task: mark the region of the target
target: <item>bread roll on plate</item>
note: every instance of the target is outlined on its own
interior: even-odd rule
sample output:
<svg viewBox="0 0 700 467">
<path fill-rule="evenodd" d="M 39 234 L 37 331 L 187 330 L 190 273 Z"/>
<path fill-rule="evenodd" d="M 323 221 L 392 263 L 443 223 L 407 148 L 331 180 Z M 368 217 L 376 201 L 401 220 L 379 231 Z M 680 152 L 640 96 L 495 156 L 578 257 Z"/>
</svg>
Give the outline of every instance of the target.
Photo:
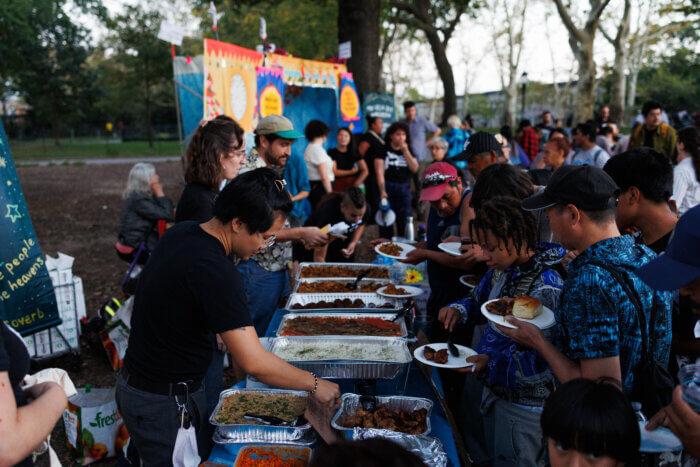
<svg viewBox="0 0 700 467">
<path fill-rule="evenodd" d="M 524 295 L 516 298 L 513 305 L 512 311 L 512 315 L 517 318 L 524 319 L 533 319 L 540 315 L 543 311 L 543 306 L 540 300 L 526 295 Z"/>
</svg>

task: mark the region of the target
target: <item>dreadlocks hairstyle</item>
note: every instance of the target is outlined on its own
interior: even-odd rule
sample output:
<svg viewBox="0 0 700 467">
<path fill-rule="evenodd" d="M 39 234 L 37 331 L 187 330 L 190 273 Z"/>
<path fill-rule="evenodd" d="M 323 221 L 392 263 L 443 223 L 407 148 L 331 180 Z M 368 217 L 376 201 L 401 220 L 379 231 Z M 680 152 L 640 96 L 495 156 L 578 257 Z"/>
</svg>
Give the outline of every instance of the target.
<svg viewBox="0 0 700 467">
<path fill-rule="evenodd" d="M 474 186 L 470 201 L 470 205 L 473 209 L 478 210 L 484 202 L 497 196 L 504 196 L 522 199 L 529 197 L 534 193 L 532 182 L 526 171 L 524 171 L 510 164 L 502 163 L 496 163 L 488 166 L 481 172 Z"/>
<path fill-rule="evenodd" d="M 537 248 L 538 238 L 538 224 L 535 215 L 528 211 L 524 211 L 521 206 L 521 200 L 510 197 L 499 196 L 484 202 L 475 214 L 469 225 L 471 239 L 484 239 L 488 230 L 501 243 L 507 247 L 509 241 L 513 242 L 516 252 L 527 251 L 533 251 Z"/>
<path fill-rule="evenodd" d="M 244 143 L 244 130 L 232 118 L 225 116 L 218 116 L 211 120 L 203 120 L 195 132 L 186 150 L 186 161 L 185 182 L 190 183 L 200 183 L 213 191 L 217 190 L 223 178 L 220 160 L 221 156 L 228 157 L 229 151 L 240 149 Z"/>
</svg>

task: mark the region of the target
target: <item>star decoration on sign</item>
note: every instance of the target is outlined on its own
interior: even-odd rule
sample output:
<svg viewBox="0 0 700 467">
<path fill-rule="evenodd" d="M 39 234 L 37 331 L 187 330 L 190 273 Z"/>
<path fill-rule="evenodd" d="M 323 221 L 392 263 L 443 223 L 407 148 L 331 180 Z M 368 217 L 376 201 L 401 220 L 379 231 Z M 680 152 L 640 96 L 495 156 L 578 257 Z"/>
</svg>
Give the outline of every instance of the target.
<svg viewBox="0 0 700 467">
<path fill-rule="evenodd" d="M 5 168 L 7 165 L 6 159 L 4 157 L 0 157 L 0 168 Z"/>
<path fill-rule="evenodd" d="M 10 219 L 13 224 L 14 224 L 17 219 L 22 218 L 22 216 L 18 209 L 18 205 L 13 205 L 7 204 L 7 213 L 5 217 Z"/>
</svg>

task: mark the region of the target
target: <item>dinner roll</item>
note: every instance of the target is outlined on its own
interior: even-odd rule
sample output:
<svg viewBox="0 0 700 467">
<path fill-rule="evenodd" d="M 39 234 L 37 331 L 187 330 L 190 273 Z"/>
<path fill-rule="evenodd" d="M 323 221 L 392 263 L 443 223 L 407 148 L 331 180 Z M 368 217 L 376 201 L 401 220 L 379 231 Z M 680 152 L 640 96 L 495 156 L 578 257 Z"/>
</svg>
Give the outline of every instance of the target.
<svg viewBox="0 0 700 467">
<path fill-rule="evenodd" d="M 516 298 L 513 305 L 512 314 L 514 317 L 524 319 L 533 319 L 540 315 L 543 311 L 543 306 L 540 300 L 526 295 L 524 295 Z"/>
</svg>

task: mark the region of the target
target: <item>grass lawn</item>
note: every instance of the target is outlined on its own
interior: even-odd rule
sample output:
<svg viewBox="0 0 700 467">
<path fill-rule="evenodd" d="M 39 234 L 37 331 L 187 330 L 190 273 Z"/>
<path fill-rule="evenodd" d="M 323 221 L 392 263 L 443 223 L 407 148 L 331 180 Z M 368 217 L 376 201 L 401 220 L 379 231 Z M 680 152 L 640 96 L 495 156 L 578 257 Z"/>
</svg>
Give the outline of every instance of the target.
<svg viewBox="0 0 700 467">
<path fill-rule="evenodd" d="M 73 140 L 67 139 L 60 139 L 60 145 L 56 146 L 53 139 L 39 139 L 32 141 L 24 141 L 10 140 L 9 144 L 12 156 L 15 160 L 81 158 L 104 158 L 150 156 L 175 156 L 180 154 L 179 141 L 154 141 L 152 149 L 150 148 L 147 141 L 109 142 L 95 138 L 74 138 Z"/>
</svg>

